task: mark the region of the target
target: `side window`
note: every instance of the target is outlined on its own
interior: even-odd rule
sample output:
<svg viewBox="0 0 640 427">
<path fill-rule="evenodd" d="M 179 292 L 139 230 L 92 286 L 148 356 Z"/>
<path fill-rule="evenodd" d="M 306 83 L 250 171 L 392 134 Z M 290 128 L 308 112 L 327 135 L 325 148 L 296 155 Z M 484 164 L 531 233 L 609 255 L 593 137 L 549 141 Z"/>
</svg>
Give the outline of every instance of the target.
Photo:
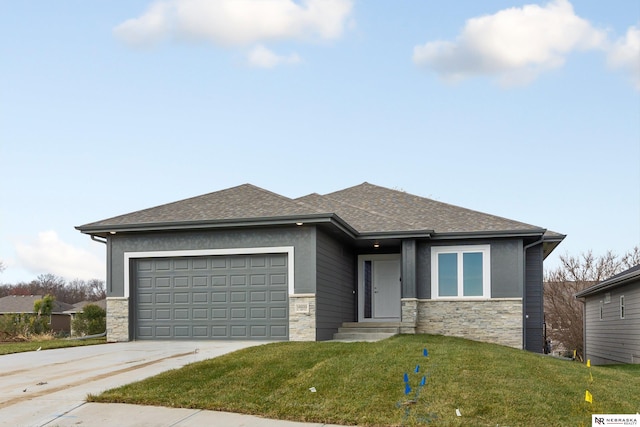
<svg viewBox="0 0 640 427">
<path fill-rule="evenodd" d="M 431 251 L 432 275 L 432 298 L 491 298 L 490 275 L 490 245 L 470 245 L 468 246 L 454 246 L 432 247 Z"/>
</svg>

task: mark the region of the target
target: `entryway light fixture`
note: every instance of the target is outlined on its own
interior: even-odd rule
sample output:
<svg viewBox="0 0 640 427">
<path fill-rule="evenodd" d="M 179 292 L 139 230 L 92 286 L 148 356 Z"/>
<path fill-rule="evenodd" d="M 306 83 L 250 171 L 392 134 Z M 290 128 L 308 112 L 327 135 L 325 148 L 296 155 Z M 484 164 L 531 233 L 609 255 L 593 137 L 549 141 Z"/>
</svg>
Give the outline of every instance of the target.
<svg viewBox="0 0 640 427">
<path fill-rule="evenodd" d="M 378 242 L 374 242 L 373 246 L 374 248 L 378 248 L 380 247 L 380 243 Z"/>
<path fill-rule="evenodd" d="M 298 226 L 302 226 L 303 224 L 303 222 L 296 222 L 297 227 Z"/>
</svg>

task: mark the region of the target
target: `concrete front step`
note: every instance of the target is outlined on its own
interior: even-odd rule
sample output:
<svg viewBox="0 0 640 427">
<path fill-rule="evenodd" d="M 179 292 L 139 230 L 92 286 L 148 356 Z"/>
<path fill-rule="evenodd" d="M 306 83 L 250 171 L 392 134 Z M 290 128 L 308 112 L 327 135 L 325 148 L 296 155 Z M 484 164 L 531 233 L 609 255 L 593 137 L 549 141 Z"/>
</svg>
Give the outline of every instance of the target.
<svg viewBox="0 0 640 427">
<path fill-rule="evenodd" d="M 396 322 L 359 322 L 344 322 L 342 327 L 338 328 L 338 332 L 334 334 L 334 340 L 343 341 L 376 341 L 388 338 L 397 334 L 400 332 L 400 324 Z"/>
<path fill-rule="evenodd" d="M 395 334 L 399 333 L 399 328 L 395 327 L 345 327 L 338 328 L 338 333 L 347 333 L 351 332 L 356 333 L 386 333 Z"/>
<path fill-rule="evenodd" d="M 334 340 L 337 341 L 376 341 L 392 337 L 397 333 L 374 333 L 370 332 L 366 333 L 350 332 L 339 332 L 334 334 Z"/>
</svg>

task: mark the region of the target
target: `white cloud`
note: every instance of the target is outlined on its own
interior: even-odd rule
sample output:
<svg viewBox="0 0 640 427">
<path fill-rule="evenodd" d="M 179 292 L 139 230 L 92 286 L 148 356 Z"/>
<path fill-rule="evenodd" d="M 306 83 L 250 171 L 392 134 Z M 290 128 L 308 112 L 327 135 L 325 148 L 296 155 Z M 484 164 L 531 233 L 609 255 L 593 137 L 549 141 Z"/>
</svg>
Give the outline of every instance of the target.
<svg viewBox="0 0 640 427">
<path fill-rule="evenodd" d="M 640 23 L 639 26 L 631 26 L 628 30 L 625 36 L 616 41 L 611 47 L 608 53 L 607 60 L 609 65 L 614 68 L 622 69 L 628 72 L 634 85 L 635 89 L 640 91 Z"/>
<path fill-rule="evenodd" d="M 414 47 L 413 60 L 415 64 L 433 70 L 446 81 L 455 81 L 478 75 L 487 75 L 496 76 L 502 85 L 526 84 L 536 78 L 540 73 L 563 65 L 566 57 L 571 51 L 604 48 L 606 37 L 605 32 L 596 29 L 587 21 L 575 15 L 572 5 L 566 0 L 554 0 L 545 6 L 533 5 L 502 10 L 494 14 L 469 19 L 462 31 L 455 41 L 434 41 Z"/>
<path fill-rule="evenodd" d="M 134 45 L 147 45 L 156 43 L 165 39 L 203 41 L 207 41 L 220 46 L 245 46 L 257 43 L 284 40 L 329 40 L 339 38 L 343 32 L 353 5 L 351 0 L 215 0 L 156 0 L 141 17 L 127 20 L 114 28 L 114 34 L 126 43 Z"/>
<path fill-rule="evenodd" d="M 105 275 L 105 266 L 104 261 L 94 254 L 86 250 L 71 245 L 62 241 L 55 231 L 39 232 L 37 239 L 29 243 L 20 243 L 16 244 L 17 265 L 35 274 L 42 274 L 51 273 L 70 280 L 77 278 L 87 280 L 95 278 L 102 279 Z"/>
<path fill-rule="evenodd" d="M 259 45 L 248 51 L 247 60 L 249 66 L 261 68 L 272 68 L 281 64 L 288 64 L 290 65 L 299 63 L 301 60 L 299 56 L 294 53 L 287 56 L 282 56 L 277 54 L 261 45 Z"/>
</svg>

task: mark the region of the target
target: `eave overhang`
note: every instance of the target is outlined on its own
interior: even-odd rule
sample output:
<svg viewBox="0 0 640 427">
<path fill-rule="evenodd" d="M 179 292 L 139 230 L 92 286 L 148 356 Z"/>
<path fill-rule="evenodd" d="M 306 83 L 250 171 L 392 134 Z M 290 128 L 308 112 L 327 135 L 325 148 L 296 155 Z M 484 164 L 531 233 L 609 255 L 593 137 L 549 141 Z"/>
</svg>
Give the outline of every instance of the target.
<svg viewBox="0 0 640 427">
<path fill-rule="evenodd" d="M 610 290 L 618 287 L 623 286 L 635 280 L 640 279 L 640 270 L 635 270 L 612 279 L 606 280 L 598 284 L 592 286 L 579 292 L 574 295 L 577 298 L 582 298 L 590 296 Z"/>
<path fill-rule="evenodd" d="M 94 236 L 107 237 L 121 233 L 132 233 L 166 231 L 177 231 L 223 229 L 254 227 L 287 226 L 310 224 L 331 224 L 353 238 L 357 236 L 357 232 L 336 214 L 331 213 L 327 214 L 320 214 L 251 218 L 245 218 L 202 221 L 204 220 L 192 221 L 160 222 L 131 224 L 93 225 L 76 226 L 75 228 L 85 234 Z"/>
</svg>

